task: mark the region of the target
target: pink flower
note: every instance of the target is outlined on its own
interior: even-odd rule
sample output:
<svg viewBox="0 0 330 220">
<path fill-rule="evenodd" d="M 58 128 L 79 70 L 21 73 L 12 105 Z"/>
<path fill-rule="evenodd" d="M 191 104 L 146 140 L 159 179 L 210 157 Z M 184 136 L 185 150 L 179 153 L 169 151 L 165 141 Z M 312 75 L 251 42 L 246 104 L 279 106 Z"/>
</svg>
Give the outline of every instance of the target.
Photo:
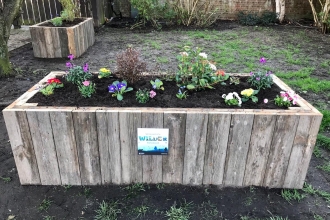
<svg viewBox="0 0 330 220">
<path fill-rule="evenodd" d="M 264 99 L 264 102 L 265 104 L 268 103 L 268 99 Z"/>
<path fill-rule="evenodd" d="M 266 63 L 266 59 L 263 57 L 261 57 L 259 61 L 261 62 L 259 63 Z"/>
<path fill-rule="evenodd" d="M 90 81 L 87 81 L 87 80 L 83 82 L 84 87 L 85 86 L 89 86 L 90 85 Z"/>
<path fill-rule="evenodd" d="M 75 55 L 72 54 L 68 55 L 68 58 L 71 60 L 75 59 L 74 58 L 74 56 Z"/>
<path fill-rule="evenodd" d="M 250 76 L 253 76 L 255 74 L 252 72 L 250 72 Z"/>
<path fill-rule="evenodd" d="M 156 96 L 156 92 L 152 90 L 150 92 L 150 98 L 154 98 Z"/>
</svg>

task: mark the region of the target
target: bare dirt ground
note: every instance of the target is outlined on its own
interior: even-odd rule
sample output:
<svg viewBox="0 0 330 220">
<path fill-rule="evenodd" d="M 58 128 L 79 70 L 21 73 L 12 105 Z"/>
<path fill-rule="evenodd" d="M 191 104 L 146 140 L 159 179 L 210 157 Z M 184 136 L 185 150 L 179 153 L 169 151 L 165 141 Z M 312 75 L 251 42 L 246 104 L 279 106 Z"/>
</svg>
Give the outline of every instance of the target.
<svg viewBox="0 0 330 220">
<path fill-rule="evenodd" d="M 144 191 L 134 190 L 120 186 L 111 185 L 107 186 L 24 186 L 20 184 L 2 114 L 0 114 L 0 177 L 10 177 L 9 181 L 0 178 L 0 219 L 93 219 L 101 201 L 118 201 L 118 208 L 122 211 L 118 219 L 169 219 L 165 215 L 173 204 L 187 208 L 191 214 L 189 219 L 264 219 L 274 216 L 286 217 L 290 219 L 316 219 L 317 215 L 325 219 L 330 219 L 330 204 L 322 197 L 299 192 L 307 195 L 299 202 L 294 200 L 290 202 L 283 199 L 281 195 L 281 189 L 269 189 L 258 187 L 234 188 L 219 188 L 211 186 L 196 187 L 175 185 L 143 185 Z M 174 73 L 177 67 L 176 56 L 184 45 L 198 46 L 204 48 L 205 53 L 225 53 L 221 45 L 232 41 L 232 51 L 240 50 L 236 43 L 242 42 L 247 45 L 252 45 L 261 52 L 251 51 L 251 56 L 265 56 L 268 60 L 267 66 L 271 69 L 277 71 L 296 71 L 304 67 L 316 68 L 311 76 L 326 80 L 330 79 L 330 69 L 320 63 L 330 59 L 330 35 L 320 35 L 315 29 L 301 27 L 287 26 L 257 27 L 244 27 L 234 22 L 219 22 L 212 29 L 204 30 L 183 30 L 176 28 L 164 28 L 160 31 L 146 30 L 130 30 L 126 28 L 116 28 L 105 26 L 97 31 L 95 44 L 82 56 L 75 60 L 75 64 L 81 65 L 85 63 L 89 64 L 93 72 L 105 66 L 115 71 L 116 65 L 116 55 L 126 49 L 129 43 L 141 51 L 142 56 L 151 70 L 159 70 Z M 51 71 L 64 70 L 67 59 L 39 59 L 34 57 L 31 43 L 11 51 L 11 60 L 17 73 L 16 77 L 0 79 L 0 101 L 1 109 L 17 98 Z M 310 184 L 316 189 L 330 192 L 330 175 L 316 167 L 327 161 L 329 157 L 328 152 L 321 148 L 322 158 L 312 158 L 306 180 Z M 313 104 L 323 104 L 329 111 L 330 105 L 328 93 L 319 93 L 305 92 L 297 89 L 298 93 Z M 223 62 L 220 67 L 229 72 L 246 72 L 246 62 L 235 62 L 235 55 L 234 61 L 226 66 Z M 300 49 L 291 55 L 302 62 L 287 63 L 288 58 L 285 54 L 277 51 L 292 51 L 296 48 Z M 51 201 L 49 208 L 42 211 L 42 200 Z M 143 206 L 147 207 L 145 212 L 141 211 Z"/>
</svg>

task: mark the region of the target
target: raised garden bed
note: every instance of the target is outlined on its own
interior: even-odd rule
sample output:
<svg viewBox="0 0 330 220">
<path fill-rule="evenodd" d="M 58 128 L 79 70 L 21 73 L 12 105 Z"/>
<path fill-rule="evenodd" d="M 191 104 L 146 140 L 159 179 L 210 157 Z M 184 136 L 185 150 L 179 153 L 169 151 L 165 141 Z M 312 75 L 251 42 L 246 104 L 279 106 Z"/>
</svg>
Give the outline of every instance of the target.
<svg viewBox="0 0 330 220">
<path fill-rule="evenodd" d="M 52 72 L 4 110 L 3 112 L 21 184 L 64 185 L 128 184 L 134 182 L 157 183 L 175 183 L 193 185 L 247 186 L 251 185 L 275 188 L 302 188 L 313 150 L 322 116 L 316 109 L 299 96 L 298 106 L 287 109 L 252 109 L 192 108 L 120 107 L 82 107 L 38 106 L 38 103 L 27 103 L 29 99 L 38 92 L 37 88 L 46 83 L 47 79 L 64 74 L 63 72 Z M 169 128 L 169 155 L 137 155 L 137 128 Z M 274 75 L 274 83 L 283 90 L 291 89 Z"/>
</svg>

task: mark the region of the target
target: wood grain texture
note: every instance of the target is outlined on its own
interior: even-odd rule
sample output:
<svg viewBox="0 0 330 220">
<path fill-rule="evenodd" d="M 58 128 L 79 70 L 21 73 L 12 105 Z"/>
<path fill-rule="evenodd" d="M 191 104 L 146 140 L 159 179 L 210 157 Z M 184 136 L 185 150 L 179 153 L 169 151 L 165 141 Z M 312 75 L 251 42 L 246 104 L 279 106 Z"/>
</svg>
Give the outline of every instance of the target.
<svg viewBox="0 0 330 220">
<path fill-rule="evenodd" d="M 205 160 L 203 178 L 203 184 L 208 184 L 221 185 L 223 181 L 226 153 L 227 149 L 229 132 L 231 120 L 231 113 L 224 113 L 220 114 L 216 113 L 214 114 L 210 113 L 208 116 L 208 123 L 205 154 Z"/>
<path fill-rule="evenodd" d="M 75 110 L 73 113 L 73 117 L 77 149 L 79 160 L 81 179 L 82 185 L 97 185 L 102 183 L 101 173 L 100 160 L 98 145 L 98 141 L 96 123 L 96 116 L 95 111 L 91 111 Z"/>
<path fill-rule="evenodd" d="M 58 162 L 62 183 L 64 185 L 81 185 L 80 170 L 77 150 L 75 138 L 73 121 L 71 109 L 66 111 L 51 111 L 50 114 L 51 124 L 53 132 L 57 155 Z"/>
<path fill-rule="evenodd" d="M 20 181 L 21 185 L 34 184 L 41 184 L 37 162 L 35 153 L 30 132 L 30 130 L 26 114 L 24 110 L 4 110 L 3 113 L 4 118 L 11 145 L 14 158 Z"/>
<path fill-rule="evenodd" d="M 121 152 L 119 119 L 118 111 L 96 111 L 97 125 L 98 139 L 103 141 L 99 141 L 99 147 L 101 168 L 102 180 L 102 184 L 111 184 L 109 183 L 120 184 L 121 182 Z"/>
<path fill-rule="evenodd" d="M 249 148 L 250 139 L 251 135 L 254 116 L 253 114 L 243 114 L 236 113 L 232 115 L 231 126 L 228 142 L 228 146 L 227 151 L 225 168 L 224 183 L 225 186 L 242 186 L 243 184 L 244 175 L 247 155 Z"/>
<path fill-rule="evenodd" d="M 53 40 L 51 30 L 53 28 L 49 27 L 44 27 L 43 31 L 46 51 L 47 57 L 48 58 L 54 58 L 55 56 L 54 48 L 53 44 Z"/>
<path fill-rule="evenodd" d="M 121 156 L 122 178 L 122 183 L 127 184 L 135 182 L 143 182 L 142 173 L 142 160 L 141 155 L 138 155 L 137 146 L 137 128 L 141 127 L 141 112 L 136 112 L 119 112 L 120 135 L 121 147 Z"/>
<path fill-rule="evenodd" d="M 183 184 L 196 185 L 201 185 L 203 181 L 203 174 L 204 162 L 206 139 L 207 129 L 208 115 L 202 113 L 198 114 L 192 113 L 187 113 L 186 125 L 185 140 L 185 146 L 184 165 L 183 180 Z"/>
<path fill-rule="evenodd" d="M 314 148 L 319 128 L 320 124 L 322 120 L 322 116 L 302 115 L 300 118 L 293 144 L 293 145 L 289 162 L 284 182 L 283 188 L 303 188 L 303 186 L 307 172 L 309 164 Z"/>
<path fill-rule="evenodd" d="M 265 177 L 263 185 L 272 188 L 279 188 L 283 187 L 286 173 L 288 166 L 289 161 L 293 143 L 295 136 L 299 120 L 299 116 L 292 114 L 294 115 L 278 115 L 276 121 L 270 152 L 268 159 Z"/>
<path fill-rule="evenodd" d="M 42 185 L 61 185 L 61 180 L 57 156 L 51 124 L 50 119 L 49 112 L 46 110 L 34 111 L 36 110 L 27 110 L 26 112 L 29 124 L 32 139 L 37 161 L 38 165 L 39 172 Z"/>
<path fill-rule="evenodd" d="M 142 159 L 143 172 L 142 177 L 143 175 L 143 182 L 148 183 L 161 183 L 162 181 L 162 155 L 141 155 Z M 142 123 L 141 127 L 144 128 L 154 128 L 156 129 L 163 128 L 163 114 L 161 113 L 154 113 L 142 112 Z"/>
<path fill-rule="evenodd" d="M 276 115 L 261 114 L 257 114 L 254 118 L 253 128 L 252 133 L 250 140 L 250 145 L 246 163 L 245 173 L 244 180 L 244 184 L 242 185 L 248 186 L 252 185 L 259 186 L 263 185 L 264 175 L 266 171 L 268 155 L 269 155 L 270 147 L 272 140 L 273 133 L 276 119 Z"/>
<path fill-rule="evenodd" d="M 184 146 L 185 141 L 186 119 L 186 113 L 184 112 L 179 113 L 165 112 L 164 115 L 164 128 L 169 128 L 169 150 L 168 155 L 163 157 L 163 183 L 175 183 L 182 184 L 183 172 L 183 162 L 185 149 Z"/>
</svg>

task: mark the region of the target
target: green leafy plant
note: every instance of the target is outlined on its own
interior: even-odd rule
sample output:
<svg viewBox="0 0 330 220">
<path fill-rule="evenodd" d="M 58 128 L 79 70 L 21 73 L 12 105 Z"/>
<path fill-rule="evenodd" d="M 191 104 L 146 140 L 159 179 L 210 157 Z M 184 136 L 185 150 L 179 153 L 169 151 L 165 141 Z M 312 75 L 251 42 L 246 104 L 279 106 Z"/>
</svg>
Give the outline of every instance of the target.
<svg viewBox="0 0 330 220">
<path fill-rule="evenodd" d="M 150 82 L 152 86 L 153 89 L 162 90 L 164 90 L 163 83 L 161 80 L 157 79 L 154 80 L 156 81 L 151 80 Z"/>
<path fill-rule="evenodd" d="M 51 78 L 47 80 L 47 86 L 41 89 L 40 91 L 43 95 L 48 96 L 53 94 L 54 93 L 54 89 L 57 88 L 62 88 L 63 86 L 63 84 L 59 79 L 55 78 Z"/>
<path fill-rule="evenodd" d="M 96 212 L 96 216 L 93 218 L 96 220 L 116 220 L 118 217 L 122 212 L 119 206 L 120 206 L 120 202 L 119 204 L 118 201 L 108 202 L 103 201 L 99 204 L 99 208 L 94 212 Z"/>
<path fill-rule="evenodd" d="M 260 14 L 252 12 L 247 12 L 239 11 L 239 12 L 237 15 L 238 20 L 240 24 L 250 26 L 260 25 L 264 25 L 266 26 L 275 23 L 277 19 L 277 16 L 275 12 L 267 11 L 265 11 Z"/>
<path fill-rule="evenodd" d="M 134 208 L 133 211 L 134 212 L 137 214 L 136 219 L 140 217 L 145 216 L 145 215 L 149 209 L 149 207 L 145 205 L 140 205 L 142 206 L 136 207 Z"/>
<path fill-rule="evenodd" d="M 150 91 L 151 90 L 145 89 L 141 90 L 140 88 L 136 93 L 136 100 L 140 103 L 145 103 L 149 101 Z"/>
<path fill-rule="evenodd" d="M 120 81 L 116 81 L 112 83 L 113 84 L 108 87 L 108 91 L 111 93 L 113 93 L 112 97 L 117 97 L 118 102 L 119 101 L 123 100 L 123 94 L 125 93 L 133 90 L 133 88 L 129 87 L 127 87 L 127 82 L 125 80 L 121 82 Z"/>
<path fill-rule="evenodd" d="M 91 97 L 94 92 L 95 94 L 95 83 L 90 82 L 92 81 L 87 81 L 87 80 L 83 82 L 82 83 L 82 84 L 78 86 L 80 92 L 84 98 L 89 98 Z"/>
<path fill-rule="evenodd" d="M 297 189 L 283 189 L 281 192 L 281 196 L 287 201 L 290 203 L 293 200 L 295 200 L 299 202 L 304 198 L 306 197 L 305 195 L 300 193 Z"/>
<path fill-rule="evenodd" d="M 111 72 L 110 69 L 105 68 L 101 68 L 99 71 L 98 78 L 101 78 L 99 79 L 104 78 L 108 78 L 111 76 Z"/>
<path fill-rule="evenodd" d="M 189 46 L 185 46 L 184 49 L 185 51 L 180 53 L 178 57 L 179 63 L 178 67 L 178 71 L 176 74 L 176 81 L 179 86 L 186 86 L 186 89 L 190 90 L 194 89 L 198 90 L 208 88 L 213 89 L 212 85 L 225 81 L 229 76 L 223 72 L 219 72 L 214 64 L 210 63 L 207 59 L 207 53 L 202 53 L 200 48 L 191 49 Z"/>
<path fill-rule="evenodd" d="M 250 88 L 251 89 L 246 89 L 242 91 L 241 92 L 242 98 L 242 102 L 245 102 L 249 100 L 250 98 L 254 103 L 258 102 L 258 97 L 254 96 L 257 94 L 258 94 L 259 90 L 254 90 Z"/>
<path fill-rule="evenodd" d="M 230 76 L 230 84 L 239 85 L 240 84 L 240 80 L 239 77 Z"/>
<path fill-rule="evenodd" d="M 187 203 L 185 199 L 184 202 L 178 207 L 174 201 L 174 203 L 170 208 L 170 210 L 167 210 L 165 216 L 168 217 L 169 220 L 188 220 L 190 217 L 192 213 L 190 210 L 191 210 L 193 203 L 191 202 Z"/>
<path fill-rule="evenodd" d="M 47 211 L 49 208 L 52 202 L 52 201 L 48 199 L 44 199 L 41 203 L 38 208 L 39 211 Z"/>
<path fill-rule="evenodd" d="M 248 82 L 249 82 L 251 86 L 253 86 L 257 88 L 257 90 L 269 88 L 271 88 L 271 87 L 273 83 L 272 72 L 270 71 L 265 72 L 267 73 L 258 72 L 256 73 L 250 72 L 250 77 L 248 78 Z M 266 63 L 266 59 L 263 57 L 261 58 L 260 58 L 259 62 L 262 64 Z"/>
<path fill-rule="evenodd" d="M 221 95 L 223 96 L 221 97 L 225 99 L 225 103 L 228 105 L 233 106 L 238 106 L 240 107 L 242 103 L 242 101 L 238 94 L 235 92 L 231 92 L 233 93 L 228 93 L 227 95 L 225 94 Z"/>
<path fill-rule="evenodd" d="M 11 179 L 10 177 L 1 177 L 0 175 L 0 179 L 6 183 L 8 183 L 12 180 Z"/>
<path fill-rule="evenodd" d="M 72 63 L 72 61 L 74 58 L 75 57 L 71 54 L 67 57 L 71 60 L 70 61 L 66 63 L 66 67 L 68 67 L 68 72 L 66 75 L 66 79 L 67 81 L 77 85 L 79 85 L 83 82 L 91 78 L 92 76 L 92 75 L 89 71 L 89 67 L 87 63 L 82 67 L 83 66 L 77 66 Z"/>
<path fill-rule="evenodd" d="M 59 0 L 63 8 L 63 10 L 61 12 L 61 18 L 64 20 L 68 21 L 72 21 L 76 18 L 74 17 L 78 17 L 79 13 L 79 6 L 77 2 L 78 1 L 66 0 Z"/>
<path fill-rule="evenodd" d="M 178 94 L 177 92 L 176 97 L 182 100 L 182 99 L 186 99 L 188 95 L 187 96 L 187 91 L 184 91 L 185 87 L 186 86 L 181 86 L 179 89 Z"/>
<path fill-rule="evenodd" d="M 138 195 L 139 192 L 145 191 L 145 188 L 143 183 L 135 183 L 137 184 L 133 184 L 125 187 L 123 189 L 129 193 L 126 196 L 126 198 L 132 198 Z"/>
<path fill-rule="evenodd" d="M 50 22 L 55 26 L 62 26 L 63 20 L 62 22 L 62 17 L 56 17 L 50 20 Z"/>
</svg>

